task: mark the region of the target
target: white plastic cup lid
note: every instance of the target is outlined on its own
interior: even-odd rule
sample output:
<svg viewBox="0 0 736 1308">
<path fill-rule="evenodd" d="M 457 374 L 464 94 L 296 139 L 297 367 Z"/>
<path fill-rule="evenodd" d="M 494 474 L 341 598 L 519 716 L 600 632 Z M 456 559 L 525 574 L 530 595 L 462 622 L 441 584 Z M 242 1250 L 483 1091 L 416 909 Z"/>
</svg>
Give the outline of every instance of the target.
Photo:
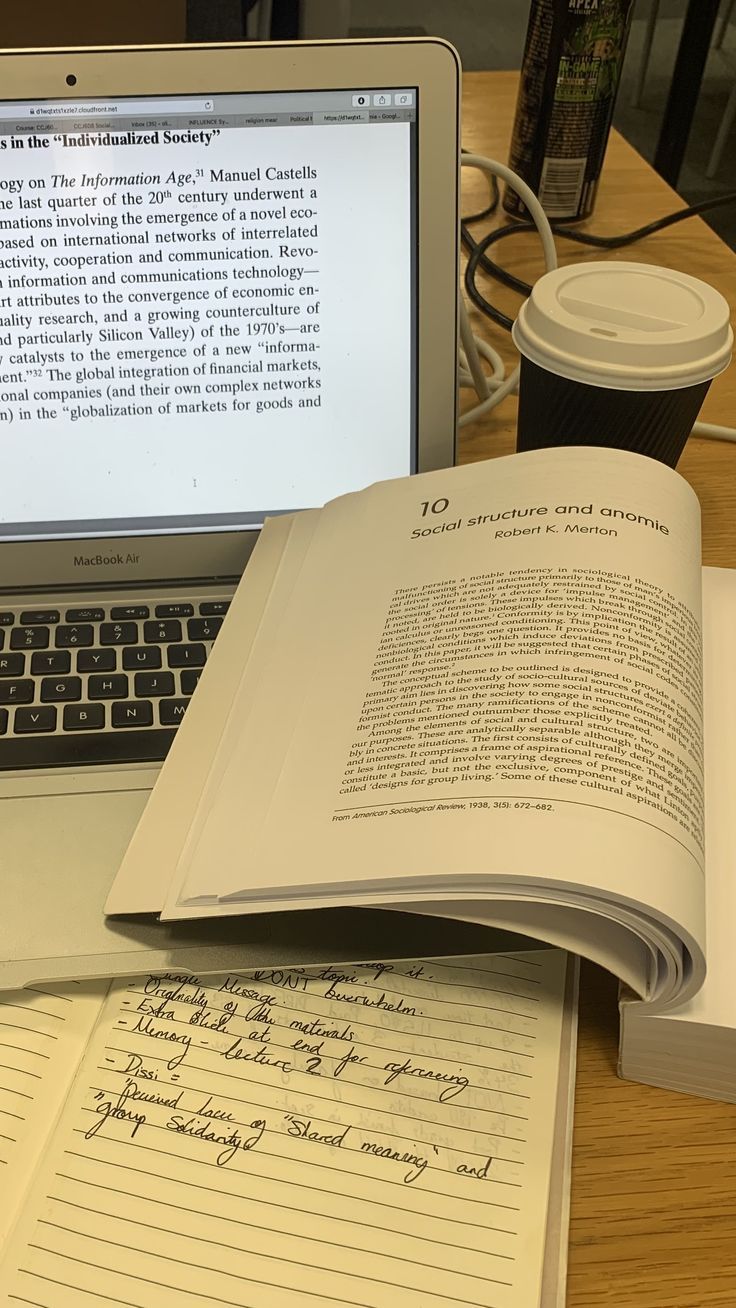
<svg viewBox="0 0 736 1308">
<path fill-rule="evenodd" d="M 727 301 L 714 287 L 684 273 L 653 265 L 612 261 L 579 263 L 548 272 L 537 281 L 515 320 L 512 337 L 519 352 L 538 366 L 563 377 L 603 388 L 654 391 L 682 388 L 708 381 L 726 368 L 731 359 L 733 340 Z"/>
</svg>

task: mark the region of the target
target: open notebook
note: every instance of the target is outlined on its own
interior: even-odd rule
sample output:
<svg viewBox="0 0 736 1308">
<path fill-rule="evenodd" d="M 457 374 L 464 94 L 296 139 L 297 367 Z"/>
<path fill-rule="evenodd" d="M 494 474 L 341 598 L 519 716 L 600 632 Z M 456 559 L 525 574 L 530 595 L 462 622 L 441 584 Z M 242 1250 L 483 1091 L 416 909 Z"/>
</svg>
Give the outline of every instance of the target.
<svg viewBox="0 0 736 1308">
<path fill-rule="evenodd" d="M 42 1303 L 48 1308 L 75 1308 L 81 1302 L 121 1302 L 146 1308 L 209 1308 L 212 1303 L 269 1308 L 339 1305 L 373 1308 L 529 1308 L 564 1304 L 575 1005 L 575 974 L 560 950 L 452 960 L 223 975 L 203 981 L 170 973 L 113 982 L 110 988 L 89 982 L 8 994 L 1 1005 L 0 1165 L 4 1203 L 0 1221 L 2 1302 Z"/>
</svg>

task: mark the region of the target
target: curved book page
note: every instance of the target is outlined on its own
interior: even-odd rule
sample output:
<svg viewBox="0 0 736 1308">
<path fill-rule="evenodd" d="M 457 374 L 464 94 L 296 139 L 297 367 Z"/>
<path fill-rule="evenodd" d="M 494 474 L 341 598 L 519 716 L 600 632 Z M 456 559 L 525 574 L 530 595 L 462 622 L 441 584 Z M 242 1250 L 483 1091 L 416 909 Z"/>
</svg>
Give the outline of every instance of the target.
<svg viewBox="0 0 736 1308">
<path fill-rule="evenodd" d="M 660 954 L 644 993 L 668 1002 L 693 992 L 703 979 L 704 895 L 699 507 L 690 486 L 675 473 L 652 460 L 620 451 L 560 447 L 378 485 L 330 504 L 288 535 L 281 570 L 292 586 L 280 592 L 277 578 L 200 794 L 171 842 L 177 865 L 164 908 L 170 918 L 340 903 L 370 904 L 540 896 L 569 907 L 582 903 L 638 932 Z M 196 749 L 195 734 L 177 740 L 163 774 L 183 775 Z M 257 584 L 256 555 L 242 582 L 244 595 Z M 154 790 L 147 821 L 165 820 Z M 209 695 L 206 672 L 197 695 Z M 145 859 L 145 840 L 132 856 Z"/>
</svg>

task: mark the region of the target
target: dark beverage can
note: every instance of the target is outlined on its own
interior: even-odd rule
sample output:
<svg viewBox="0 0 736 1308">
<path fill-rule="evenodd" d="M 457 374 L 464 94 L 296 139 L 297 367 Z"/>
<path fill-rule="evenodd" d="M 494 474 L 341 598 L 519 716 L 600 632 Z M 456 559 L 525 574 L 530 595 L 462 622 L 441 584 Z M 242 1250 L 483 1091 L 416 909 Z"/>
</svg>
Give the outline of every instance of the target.
<svg viewBox="0 0 736 1308">
<path fill-rule="evenodd" d="M 633 0 L 532 0 L 521 73 L 509 165 L 533 189 L 549 217 L 568 222 L 585 218 L 592 212 L 603 162 L 633 10 Z M 527 217 L 526 208 L 511 187 L 505 188 L 504 209 L 514 217 Z"/>
</svg>

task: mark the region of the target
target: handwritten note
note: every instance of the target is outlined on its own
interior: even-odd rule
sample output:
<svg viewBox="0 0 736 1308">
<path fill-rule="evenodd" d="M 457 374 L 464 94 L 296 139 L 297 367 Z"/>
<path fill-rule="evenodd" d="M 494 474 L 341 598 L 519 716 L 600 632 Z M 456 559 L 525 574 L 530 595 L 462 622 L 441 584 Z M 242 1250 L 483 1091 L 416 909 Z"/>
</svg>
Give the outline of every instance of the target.
<svg viewBox="0 0 736 1308">
<path fill-rule="evenodd" d="M 538 1304 L 553 1137 L 565 956 L 554 950 L 510 956 L 233 974 L 201 982 L 172 973 L 114 984 L 54 1136 L 1 1264 L 0 1279 L 9 1303 L 40 1303 L 49 1308 L 77 1308 L 81 1302 L 123 1303 L 140 1308 L 306 1308 L 458 1308 L 525 1308 Z"/>
<path fill-rule="evenodd" d="M 108 984 L 71 982 L 64 986 L 43 986 L 0 994 L 0 1194 L 0 1248 L 6 1238 L 21 1203 L 27 1182 L 60 1110 L 108 988 Z"/>
</svg>

